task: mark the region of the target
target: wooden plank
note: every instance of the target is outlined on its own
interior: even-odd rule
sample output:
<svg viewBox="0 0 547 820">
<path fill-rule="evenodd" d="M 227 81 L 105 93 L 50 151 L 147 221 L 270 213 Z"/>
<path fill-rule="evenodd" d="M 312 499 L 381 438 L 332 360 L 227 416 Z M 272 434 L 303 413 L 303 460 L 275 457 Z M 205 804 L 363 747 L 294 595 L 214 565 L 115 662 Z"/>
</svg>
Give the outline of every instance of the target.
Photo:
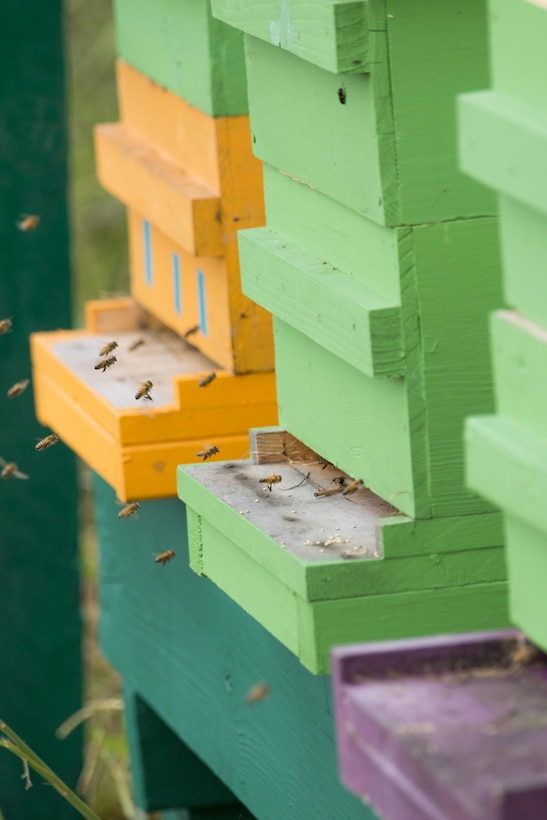
<svg viewBox="0 0 547 820">
<path fill-rule="evenodd" d="M 302 0 L 290 0 L 286 3 L 276 0 L 270 0 L 257 4 L 249 0 L 212 0 L 212 11 L 215 16 L 230 25 L 242 30 L 246 33 L 287 51 L 332 73 L 358 73 L 370 70 L 369 37 L 374 36 L 374 32 L 369 32 L 369 11 L 368 4 L 359 0 L 348 0 L 344 2 L 329 0 L 316 0 L 311 4 Z"/>
<path fill-rule="evenodd" d="M 385 557 L 391 559 L 420 555 L 442 555 L 447 552 L 460 551 L 464 548 L 470 550 L 489 548 L 503 545 L 504 541 L 502 514 L 498 513 L 468 515 L 450 518 L 439 518 L 420 520 L 396 516 L 383 519 L 378 523 L 379 531 L 378 537 Z"/>
<path fill-rule="evenodd" d="M 222 256 L 224 252 L 220 219 L 220 201 L 217 193 L 136 138 L 121 123 L 95 126 L 95 147 L 97 171 L 101 184 L 117 198 L 143 215 L 189 252 L 198 255 Z"/>
<path fill-rule="evenodd" d="M 267 227 L 240 232 L 239 243 L 242 272 L 242 287 L 249 296 L 276 315 L 360 371 L 371 377 L 389 377 L 403 375 L 405 368 L 401 330 L 400 309 L 380 294 L 361 284 L 301 247 L 288 236 Z"/>
<path fill-rule="evenodd" d="M 176 0 L 141 0 L 137 7 L 132 0 L 115 0 L 114 5 L 118 53 L 123 59 L 154 80 L 185 99 L 192 105 L 212 116 L 232 116 L 247 113 L 245 71 L 242 37 L 240 32 L 211 17 L 209 0 L 189 0 L 182 4 Z"/>
<path fill-rule="evenodd" d="M 547 113 L 532 108 L 514 98 L 508 97 L 496 91 L 487 91 L 478 93 L 462 95 L 459 101 L 460 162 L 464 171 L 494 189 L 525 203 L 546 215 L 547 211 L 547 171 L 543 162 L 547 146 Z"/>
<path fill-rule="evenodd" d="M 547 570 L 547 552 L 545 548 L 545 534 L 543 530 L 538 530 L 510 512 L 504 514 L 507 549 L 507 555 L 509 590 L 509 602 L 511 621 L 525 632 L 529 639 L 545 650 L 547 646 L 545 591 L 544 581 Z"/>
<path fill-rule="evenodd" d="M 2 382 L 0 448 L 1 457 L 19 462 L 30 481 L 2 480 L 0 548 L 0 641 L 2 648 L 0 683 L 0 716 L 74 789 L 82 766 L 82 732 L 77 730 L 61 743 L 55 736 L 57 726 L 82 706 L 81 629 L 79 597 L 78 532 L 78 485 L 73 455 L 62 444 L 43 453 L 33 450 L 37 440 L 51 431 L 42 428 L 34 413 L 32 384 L 20 397 L 8 400 L 5 393 L 14 382 L 31 377 L 28 337 L 33 330 L 60 327 L 71 321 L 71 264 L 69 256 L 67 87 L 69 70 L 65 71 L 64 24 L 65 4 L 57 0 L 48 3 L 34 1 L 2 4 L 0 12 L 0 64 L 3 80 L 0 94 L 1 148 L 0 200 L 3 209 L 0 224 L 0 292 L 1 318 L 12 318 L 12 331 L 0 336 L 1 378 Z M 25 791 L 21 760 L 2 747 L 0 762 L 0 809 L 6 820 L 74 820 L 75 810 L 52 788 L 43 786 L 41 776 L 30 773 L 35 787 Z M 41 217 L 35 233 L 18 231 L 16 225 L 22 212 Z"/>
<path fill-rule="evenodd" d="M 337 774 L 330 678 L 312 676 L 292 654 L 206 578 L 200 578 L 188 568 L 184 505 L 176 500 L 146 502 L 131 533 L 126 529 L 115 529 L 110 517 L 114 493 L 99 479 L 95 485 L 101 556 L 101 648 L 125 677 L 130 677 L 140 694 L 168 726 L 241 798 L 252 813 L 263 820 L 279 820 L 280 805 L 287 820 L 326 816 L 344 820 L 372 820 L 372 813 L 340 785 Z M 245 701 L 248 690 L 261 680 L 270 683 L 271 695 L 252 706 Z M 158 544 L 176 549 L 176 558 L 165 567 L 154 565 L 153 552 Z"/>
</svg>

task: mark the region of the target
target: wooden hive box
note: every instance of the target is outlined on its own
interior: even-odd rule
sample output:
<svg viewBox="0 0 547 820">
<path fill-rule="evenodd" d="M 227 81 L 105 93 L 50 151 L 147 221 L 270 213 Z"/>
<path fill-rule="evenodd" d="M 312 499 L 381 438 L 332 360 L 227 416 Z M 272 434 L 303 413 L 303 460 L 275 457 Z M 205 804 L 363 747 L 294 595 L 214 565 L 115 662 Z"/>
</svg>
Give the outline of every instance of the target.
<svg viewBox="0 0 547 820">
<path fill-rule="evenodd" d="M 414 521 L 363 487 L 343 496 L 352 481 L 288 434 L 277 428 L 254 432 L 251 438 L 254 463 L 234 461 L 178 468 L 179 494 L 187 506 L 191 568 L 212 580 L 289 649 L 316 675 L 328 672 L 330 647 L 343 641 L 370 640 L 507 625 L 504 557 L 499 514 L 464 516 L 451 519 Z M 332 481 L 344 477 L 345 488 Z"/>
<path fill-rule="evenodd" d="M 547 735 L 543 710 L 547 697 L 546 657 L 528 649 L 514 632 L 497 632 L 338 648 L 333 651 L 333 670 L 340 768 L 343 782 L 386 820 L 510 820 L 539 820 L 544 817 L 547 794 Z"/>
<path fill-rule="evenodd" d="M 200 459 L 198 452 L 216 445 L 223 456 L 240 457 L 249 451 L 248 429 L 255 419 L 277 420 L 274 373 L 263 373 L 235 376 L 220 369 L 201 353 L 170 332 L 148 326 L 142 310 L 130 298 L 87 303 L 87 330 L 34 333 L 31 337 L 36 412 L 40 421 L 51 428 L 116 490 L 120 501 L 176 495 L 175 467 L 178 463 Z M 99 349 L 112 340 L 118 341 L 117 362 L 105 372 L 93 368 L 99 361 Z M 146 380 L 152 380 L 151 401 L 134 399 L 139 387 Z M 213 371 L 216 379 L 201 390 L 198 384 Z M 136 351 L 128 350 L 137 339 L 145 342 Z"/>
<path fill-rule="evenodd" d="M 264 223 L 261 164 L 252 156 L 248 116 L 211 117 L 120 60 L 117 69 L 121 122 L 95 128 L 97 167 L 100 183 L 129 207 L 131 291 L 136 301 L 181 335 L 198 327 L 191 342 L 221 366 L 239 373 L 273 370 L 273 345 L 270 315 L 241 293 L 236 229 Z"/>
<path fill-rule="evenodd" d="M 495 213 L 495 200 L 491 192 L 462 175 L 456 163 L 456 116 L 454 95 L 488 86 L 485 3 L 468 0 L 453 7 L 424 0 L 411 6 L 404 0 L 343 3 L 269 0 L 258 5 L 252 0 L 212 0 L 213 14 L 247 33 L 245 39 L 249 101 L 255 154 L 263 161 L 300 180 L 368 218 L 386 225 L 414 224 Z M 419 90 L 419 105 L 414 104 Z"/>
</svg>

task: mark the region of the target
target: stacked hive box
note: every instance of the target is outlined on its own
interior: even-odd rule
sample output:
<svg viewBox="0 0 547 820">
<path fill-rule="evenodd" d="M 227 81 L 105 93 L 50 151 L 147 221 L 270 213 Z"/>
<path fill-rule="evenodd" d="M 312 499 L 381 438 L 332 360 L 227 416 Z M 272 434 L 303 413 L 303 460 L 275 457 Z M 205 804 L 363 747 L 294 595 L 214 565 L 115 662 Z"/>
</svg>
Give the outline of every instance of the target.
<svg viewBox="0 0 547 820">
<path fill-rule="evenodd" d="M 493 314 L 491 332 L 497 403 L 497 415 L 471 419 L 467 428 L 468 481 L 475 489 L 502 508 L 505 516 L 511 617 L 536 642 L 547 648 L 546 607 L 544 580 L 547 567 L 545 493 L 547 486 L 547 437 L 545 375 L 547 364 L 547 322 L 545 268 L 547 260 L 547 180 L 545 176 L 545 153 L 547 142 L 547 105 L 543 82 L 547 65 L 547 9 L 545 3 L 517 2 L 513 0 L 493 0 L 491 17 L 492 91 L 465 96 L 461 102 L 461 154 L 464 169 L 499 192 L 505 296 L 512 310 Z"/>
<path fill-rule="evenodd" d="M 212 18 L 207 0 L 186 4 L 143 0 L 137 4 L 120 1 L 116 6 L 119 53 L 117 72 L 120 122 L 96 127 L 97 169 L 102 184 L 128 206 L 132 300 L 116 299 L 87 305 L 87 332 L 34 335 L 33 344 L 38 415 L 115 488 L 120 499 L 175 496 L 175 465 L 181 461 L 196 461 L 196 454 L 215 445 L 224 457 L 242 457 L 248 450 L 248 425 L 276 422 L 271 316 L 241 293 L 236 234 L 237 227 L 260 225 L 264 219 L 261 164 L 252 156 L 241 36 Z M 113 339 L 117 361 L 106 373 L 94 369 L 100 348 Z M 152 401 L 135 399 L 140 384 L 150 379 Z M 199 383 L 214 371 L 214 386 L 198 390 Z"/>
<path fill-rule="evenodd" d="M 280 422 L 301 444 L 288 453 L 286 441 L 256 441 L 257 461 L 268 461 L 283 482 L 260 494 L 263 467 L 239 465 L 239 483 L 220 465 L 189 467 L 179 472 L 179 493 L 189 508 L 193 567 L 212 579 L 291 649 L 312 672 L 327 672 L 332 643 L 498 626 L 506 624 L 505 575 L 500 517 L 489 504 L 464 487 L 462 428 L 464 416 L 493 408 L 485 313 L 501 304 L 495 206 L 493 195 L 458 171 L 456 156 L 455 94 L 488 84 L 484 4 L 466 0 L 455 5 L 397 0 L 347 3 L 251 2 L 247 0 L 213 0 L 214 14 L 245 32 L 250 111 L 254 151 L 264 162 L 267 227 L 239 233 L 243 291 L 273 313 Z M 314 498 L 314 487 L 330 488 L 341 472 L 367 486 L 352 495 Z M 335 466 L 317 472 L 309 448 Z M 282 488 L 303 484 L 288 495 Z"/>
</svg>

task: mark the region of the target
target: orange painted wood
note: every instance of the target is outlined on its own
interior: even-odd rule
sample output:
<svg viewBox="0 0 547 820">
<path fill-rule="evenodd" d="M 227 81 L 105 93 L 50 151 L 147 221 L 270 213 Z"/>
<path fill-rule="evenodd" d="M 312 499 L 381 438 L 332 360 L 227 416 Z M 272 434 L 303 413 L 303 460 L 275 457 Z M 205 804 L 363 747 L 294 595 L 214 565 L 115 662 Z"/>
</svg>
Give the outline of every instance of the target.
<svg viewBox="0 0 547 820">
<path fill-rule="evenodd" d="M 128 299 L 95 303 L 88 307 L 88 330 L 32 334 L 31 341 L 36 410 L 39 420 L 53 430 L 115 489 L 121 500 L 172 496 L 176 494 L 175 468 L 177 464 L 200 461 L 196 453 L 215 444 L 221 452 L 214 458 L 242 458 L 249 451 L 248 430 L 251 426 L 276 423 L 277 416 L 274 373 L 233 376 L 218 368 L 202 354 L 165 329 L 146 327 L 145 315 Z M 100 348 L 113 339 L 119 343 L 114 352 L 117 362 L 105 372 L 94 369 Z M 153 383 L 152 401 L 134 399 L 140 384 L 149 378 Z M 216 379 L 207 387 L 199 387 L 200 380 L 214 370 Z M 139 337 L 145 343 L 132 353 L 128 347 Z M 118 317 L 120 330 L 115 329 Z"/>
</svg>

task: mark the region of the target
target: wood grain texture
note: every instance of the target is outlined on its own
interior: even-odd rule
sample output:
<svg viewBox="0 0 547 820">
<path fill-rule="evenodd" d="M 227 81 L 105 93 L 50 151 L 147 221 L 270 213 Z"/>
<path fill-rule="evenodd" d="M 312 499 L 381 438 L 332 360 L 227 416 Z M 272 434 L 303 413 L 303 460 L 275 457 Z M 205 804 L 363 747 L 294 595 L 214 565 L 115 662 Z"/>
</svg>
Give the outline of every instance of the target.
<svg viewBox="0 0 547 820">
<path fill-rule="evenodd" d="M 375 35 L 374 15 L 369 29 L 370 5 L 362 0 L 321 0 L 311 3 L 300 0 L 269 0 L 258 4 L 249 0 L 212 0 L 212 11 L 215 17 L 230 25 L 322 68 L 338 74 L 359 73 L 370 70 L 370 56 L 369 39 Z"/>
<path fill-rule="evenodd" d="M 101 555 L 101 645 L 109 660 L 134 684 L 141 697 L 228 786 L 255 816 L 263 820 L 279 820 L 280 807 L 286 820 L 326 816 L 347 820 L 372 820 L 373 814 L 338 782 L 330 678 L 313 676 L 275 639 L 206 578 L 199 578 L 187 566 L 185 506 L 176 500 L 146 502 L 132 531 L 117 529 L 110 513 L 114 500 L 112 490 L 99 479 L 95 485 Z M 249 706 L 244 696 L 258 681 L 268 681 L 272 693 L 262 701 Z M 164 568 L 154 565 L 153 554 L 160 545 L 177 549 L 177 557 Z M 184 780 L 184 771 L 176 775 Z"/>
<path fill-rule="evenodd" d="M 143 0 L 136 6 L 133 0 L 115 0 L 114 5 L 118 53 L 124 60 L 211 116 L 231 116 L 247 113 L 247 103 L 242 33 L 211 17 L 209 0 L 188 0 L 182 4 L 176 0 Z"/>
<path fill-rule="evenodd" d="M 375 377 L 402 376 L 405 369 L 401 332 L 400 309 L 381 294 L 357 282 L 299 246 L 291 237 L 267 227 L 240 232 L 239 241 L 243 289 L 252 299 L 368 376 Z"/>
<path fill-rule="evenodd" d="M 95 126 L 95 148 L 97 172 L 101 185 L 123 202 L 157 225 L 174 241 L 190 253 L 197 255 L 222 256 L 224 251 L 220 214 L 220 200 L 217 193 L 206 186 L 189 172 L 161 155 L 142 140 L 137 139 L 122 123 Z"/>
</svg>

